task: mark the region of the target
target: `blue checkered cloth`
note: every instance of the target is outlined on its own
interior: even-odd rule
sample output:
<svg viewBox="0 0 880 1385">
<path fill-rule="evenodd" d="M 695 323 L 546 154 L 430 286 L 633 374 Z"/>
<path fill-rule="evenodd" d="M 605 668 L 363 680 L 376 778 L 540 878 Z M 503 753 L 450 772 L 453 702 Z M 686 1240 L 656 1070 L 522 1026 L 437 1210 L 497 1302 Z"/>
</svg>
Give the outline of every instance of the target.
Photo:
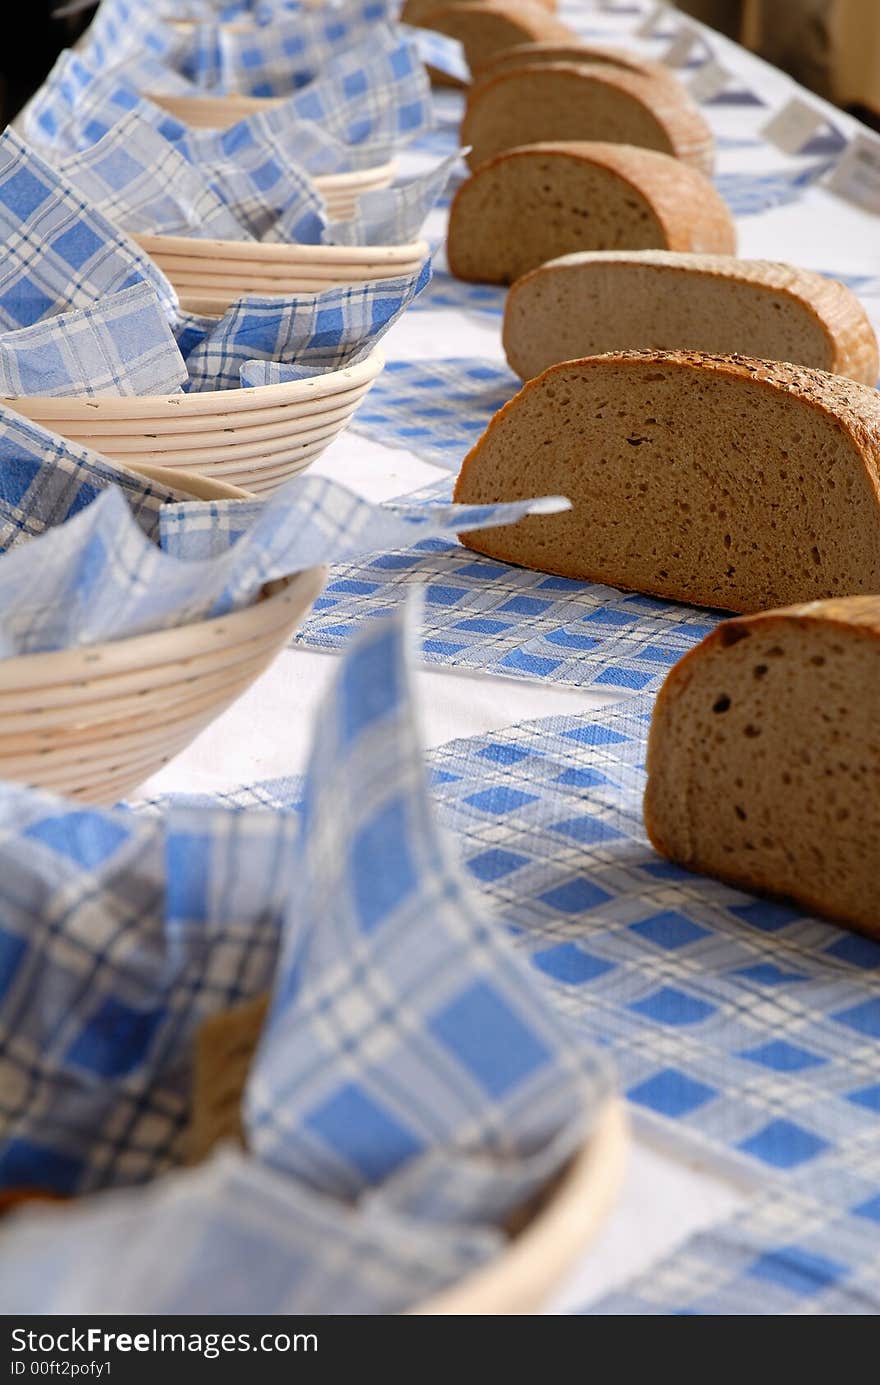
<svg viewBox="0 0 880 1385">
<path fill-rule="evenodd" d="M 373 90 L 375 109 L 368 136 L 353 145 L 308 113 L 321 107 L 317 84 L 271 110 L 254 113 L 224 131 L 190 128 L 136 91 L 126 72 L 94 73 L 76 52 L 61 56 L 43 90 L 33 100 L 24 119 L 25 132 L 77 183 L 97 206 L 109 195 L 112 200 L 106 213 L 129 213 L 133 201 L 142 219 L 150 220 L 150 194 L 144 186 L 153 169 L 155 230 L 167 231 L 183 218 L 182 231 L 235 239 L 253 237 L 318 244 L 325 226 L 324 205 L 310 175 L 343 172 L 387 162 L 398 140 L 388 129 L 399 117 L 389 105 L 388 86 Z M 385 66 L 394 62 L 401 45 L 383 52 L 381 43 L 367 70 L 360 53 L 348 73 L 325 83 L 323 106 L 340 90 L 386 80 Z M 108 150 L 117 151 L 115 165 L 105 171 L 102 159 Z M 396 194 L 383 215 L 393 220 Z M 373 216 L 379 218 L 385 203 L 380 202 Z M 218 203 L 227 209 L 225 223 Z M 135 224 L 128 229 L 154 229 Z"/>
<path fill-rule="evenodd" d="M 182 1158 L 193 1035 L 204 1017 L 275 984 L 271 1009 L 244 1096 L 247 1155 L 227 1153 L 205 1169 L 180 1173 L 154 1187 L 58 1211 L 49 1265 L 46 1214 L 27 1214 L 8 1222 L 2 1249 L 16 1264 L 14 1305 L 52 1311 L 75 1302 L 115 1312 L 136 1300 L 140 1311 L 397 1311 L 451 1281 L 503 1246 L 498 1223 L 548 1182 L 584 1140 L 610 1088 L 609 1065 L 548 1008 L 544 989 L 451 861 L 431 814 L 407 670 L 404 621 L 378 622 L 344 663 L 319 717 L 299 816 L 180 805 L 157 817 L 86 809 L 13 785 L 0 791 L 0 854 L 10 907 L 3 911 L 4 966 L 0 1014 L 3 1053 L 14 1081 L 3 1083 L 4 1130 L 0 1179 L 78 1193 L 146 1181 Z"/>
<path fill-rule="evenodd" d="M 410 1307 L 476 1270 L 503 1247 L 498 1233 L 481 1228 L 443 1228 L 397 1215 L 374 1195 L 354 1209 L 302 1187 L 227 1146 L 200 1167 L 169 1174 L 134 1193 L 119 1191 L 69 1204 L 62 1218 L 32 1214 L 7 1220 L 0 1241 L 4 1255 L 16 1256 L 17 1272 L 3 1299 L 10 1312 L 209 1314 L 388 1314 Z"/>
<path fill-rule="evenodd" d="M 11 332 L 0 332 L 0 396 L 7 398 L 30 395 L 57 396 L 120 396 L 177 394 L 189 377 L 180 350 L 152 286 L 145 282 L 103 298 L 89 307 L 63 313 Z"/>
<path fill-rule="evenodd" d="M 800 170 L 760 174 L 737 172 L 716 174 L 715 184 L 734 216 L 741 217 L 760 214 L 799 201 L 805 190 L 817 182 L 832 166 L 829 161 L 823 160 Z"/>
<path fill-rule="evenodd" d="M 0 329 L 12 331 L 67 309 L 88 307 L 105 297 L 144 281 L 153 287 L 168 321 L 175 321 L 178 300 L 167 280 L 150 259 L 101 213 L 91 208 L 67 182 L 8 128 L 0 137 Z"/>
<path fill-rule="evenodd" d="M 820 921 L 798 907 L 756 897 L 689 872 L 657 856 L 647 841 L 642 816 L 645 748 L 653 700 L 639 696 L 600 712 L 530 723 L 444 747 L 431 755 L 435 797 L 444 823 L 458 839 L 466 867 L 517 930 L 517 943 L 554 984 L 560 1010 L 592 1037 L 608 1041 L 630 1101 L 648 1119 L 746 1167 L 767 1189 L 741 1218 L 703 1234 L 595 1311 L 728 1313 L 874 1311 L 880 1306 L 876 1250 L 880 1203 L 877 1143 L 880 1108 L 880 944 Z M 262 785 L 260 801 L 274 803 L 273 793 Z"/>
<path fill-rule="evenodd" d="M 247 229 L 202 171 L 135 109 L 124 115 L 102 138 L 88 148 L 59 158 L 49 146 L 45 157 L 57 167 L 59 174 L 81 193 L 84 199 L 112 222 L 128 232 L 245 240 L 250 237 Z"/>
<path fill-rule="evenodd" d="M 110 69 L 127 60 L 140 65 L 162 62 L 169 67 L 184 69 L 187 50 L 193 46 L 184 35 L 158 16 L 153 6 L 141 0 L 102 0 L 84 36 L 79 39 L 78 48 L 98 70 Z"/>
<path fill-rule="evenodd" d="M 4 553 L 79 514 L 110 486 L 117 487 L 125 497 L 131 516 L 148 537 L 158 542 L 160 510 L 165 503 L 182 499 L 180 492 L 136 475 L 95 452 L 49 432 L 0 404 L 0 553 Z"/>
<path fill-rule="evenodd" d="M 248 296 L 232 307 L 219 323 L 209 326 L 201 340 L 189 350 L 187 336 L 181 336 L 192 391 L 278 383 L 354 364 L 365 357 L 430 280 L 430 259 L 426 260 L 417 273 L 362 284 L 337 286 L 320 293 L 282 299 Z"/>
<path fill-rule="evenodd" d="M 0 558 L 0 657 L 83 646 L 183 625 L 227 614 L 256 602 L 267 583 L 339 557 L 392 543 L 398 546 L 416 532 L 439 534 L 513 521 L 534 509 L 535 502 L 496 507 L 415 506 L 415 512 L 373 506 L 323 478 L 302 477 L 291 480 L 266 502 L 192 502 L 166 507 L 160 518 L 160 547 L 149 540 L 130 514 L 124 496 L 112 488 L 68 521 Z M 204 556 L 205 531 L 210 530 L 211 555 Z"/>
<path fill-rule="evenodd" d="M 405 244 L 418 236 L 424 221 L 443 194 L 460 156 L 458 152 L 440 162 L 426 173 L 396 187 L 363 193 L 358 200 L 356 215 L 349 220 L 329 222 L 322 236 L 323 243 L 339 245 L 382 245 Z"/>
<path fill-rule="evenodd" d="M 417 309 L 435 310 L 441 308 L 483 319 L 488 318 L 494 321 L 500 331 L 507 289 L 499 286 L 469 283 L 452 277 L 446 269 L 439 268 L 435 259 L 433 277 L 430 289 L 415 305 Z"/>
<path fill-rule="evenodd" d="M 325 205 L 311 178 L 307 165 L 315 163 L 320 167 L 325 156 L 331 170 L 348 163 L 346 150 L 331 136 L 310 123 L 304 123 L 286 106 L 248 116 L 226 131 L 189 130 L 185 137 L 186 153 L 208 183 L 248 233 L 258 239 L 266 237 L 281 216 L 291 242 L 318 244 L 325 224 Z"/>
<path fill-rule="evenodd" d="M 378 615 L 390 613 L 416 589 L 424 592 L 421 638 L 421 653 L 426 662 L 480 674 L 614 692 L 639 692 L 659 688 L 673 664 L 710 632 L 723 616 L 712 611 L 522 569 L 488 559 L 440 536 L 419 541 L 405 550 L 383 552 L 333 566 L 324 589 L 295 639 L 306 647 L 339 652 Z M 433 503 L 449 496 L 449 486 L 442 483 L 421 494 Z"/>
<path fill-rule="evenodd" d="M 79 187 L 81 166 L 85 169 L 84 190 L 91 200 L 109 195 L 104 183 L 110 179 L 111 208 L 135 200 L 149 219 L 149 200 L 138 197 L 142 181 L 153 168 L 174 178 L 163 199 L 156 195 L 154 214 L 162 231 L 162 219 L 174 221 L 176 203 L 191 225 L 183 231 L 234 239 L 260 238 L 283 213 L 290 238 L 306 243 L 318 243 L 324 224 L 324 205 L 301 160 L 307 158 L 330 171 L 350 165 L 347 150 L 337 139 L 310 123 L 306 124 L 286 105 L 269 112 L 252 115 L 226 131 L 191 129 L 137 92 L 127 76 L 115 71 L 101 75 L 89 68 L 78 53 L 62 55 L 45 86 L 30 105 L 24 123 L 28 137 L 53 150 L 55 161 L 65 153 L 64 171 Z M 95 179 L 96 141 L 100 149 L 125 150 L 131 162 L 121 162 Z M 141 123 L 127 145 L 119 126 L 135 118 Z"/>
<path fill-rule="evenodd" d="M 54 148 L 61 155 L 87 150 L 106 135 L 121 118 L 133 111 L 172 141 L 184 141 L 188 128 L 138 92 L 131 77 L 115 68 L 105 69 L 99 62 L 92 66 L 80 51 L 65 50 L 59 56 L 45 81 L 23 110 L 20 121 L 24 135 L 33 146 Z M 157 94 L 191 94 L 190 84 L 180 77 L 176 82 L 163 81 L 164 70 L 154 65 L 149 90 Z"/>
<path fill-rule="evenodd" d="M 324 7 L 259 6 L 253 10 L 253 23 L 237 32 L 220 28 L 221 15 L 203 12 L 189 31 L 178 30 L 155 14 L 154 7 L 132 0 L 105 0 L 81 43 L 83 52 L 101 69 L 125 65 L 145 91 L 140 67 L 158 58 L 201 88 L 239 92 L 259 96 L 285 96 L 326 70 L 341 52 L 368 39 L 380 25 L 389 25 L 396 6 L 385 0 L 344 0 L 341 4 Z"/>
<path fill-rule="evenodd" d="M 429 754 L 434 802 L 469 874 L 508 922 L 517 946 L 551 985 L 560 1014 L 594 1040 L 607 1043 L 647 1136 L 741 1174 L 748 1206 L 729 1220 L 699 1233 L 636 1279 L 589 1309 L 598 1314 L 876 1313 L 880 1309 L 878 1127 L 880 1116 L 880 943 L 845 932 L 780 901 L 764 900 L 689 872 L 658 857 L 647 841 L 642 818 L 645 748 L 653 700 L 638 696 L 601 711 L 528 723 L 442 746 Z M 275 780 L 222 795 L 228 806 L 281 808 L 301 802 L 301 786 L 292 780 Z"/>
<path fill-rule="evenodd" d="M 465 455 L 482 435 L 495 413 L 522 387 L 522 382 L 510 371 L 473 357 L 389 362 L 368 403 L 359 412 L 354 425 L 356 431 L 390 446 L 405 448 L 431 462 L 457 471 Z"/>
<path fill-rule="evenodd" d="M 417 275 L 330 291 L 318 296 L 243 298 L 219 320 L 182 313 L 176 295 L 160 269 L 99 212 L 89 207 L 67 180 L 8 131 L 0 139 L 0 237 L 5 236 L 0 274 L 0 326 L 13 330 L 72 309 L 100 305 L 93 317 L 109 319 L 108 295 L 145 281 L 156 290 L 163 313 L 172 325 L 188 371 L 188 390 L 239 388 L 244 364 L 273 361 L 311 371 L 353 361 L 366 353 L 429 280 L 431 267 L 427 261 Z M 133 380 L 145 385 L 151 352 L 120 327 L 112 367 L 121 380 L 123 367 L 130 366 Z M 66 371 L 60 358 L 68 351 L 64 322 L 57 321 L 39 335 L 49 380 L 54 389 Z M 177 368 L 169 342 L 166 379 Z M 119 352 L 129 346 L 138 351 L 128 363 Z M 67 372 L 72 385 L 76 377 L 68 361 Z"/>
<path fill-rule="evenodd" d="M 463 45 L 459 41 L 438 32 L 404 24 L 403 32 L 414 40 L 421 60 L 426 66 L 466 85 L 471 81 L 470 70 L 465 57 Z"/>
<path fill-rule="evenodd" d="M 430 84 L 413 42 L 404 38 L 391 26 L 376 23 L 358 44 L 343 51 L 322 69 L 315 80 L 291 97 L 289 103 L 302 120 L 313 121 L 340 140 L 355 146 L 365 143 L 386 142 L 390 148 L 408 142 L 433 126 Z"/>
</svg>

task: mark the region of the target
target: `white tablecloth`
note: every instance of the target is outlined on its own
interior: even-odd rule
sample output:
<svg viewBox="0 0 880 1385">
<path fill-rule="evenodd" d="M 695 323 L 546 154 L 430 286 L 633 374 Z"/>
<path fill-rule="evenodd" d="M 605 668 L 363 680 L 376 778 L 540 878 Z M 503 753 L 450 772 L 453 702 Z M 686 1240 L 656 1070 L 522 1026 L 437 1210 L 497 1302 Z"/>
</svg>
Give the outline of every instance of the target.
<svg viewBox="0 0 880 1385">
<path fill-rule="evenodd" d="M 694 1232 L 732 1214 L 749 1194 L 741 1171 L 720 1166 L 696 1145 L 670 1147 L 661 1130 L 640 1116 L 622 1197 L 609 1224 L 548 1310 L 582 1307 L 646 1268 Z M 144 793 L 215 792 L 304 769 L 313 719 L 336 663 L 334 655 L 289 648 L 243 698 L 147 785 Z M 813 186 L 795 203 L 739 220 L 740 253 L 841 273 L 880 275 L 880 220 L 823 188 Z M 555 713 L 577 712 L 620 699 L 619 689 L 610 694 L 425 668 L 416 679 L 428 746 Z M 799 166 L 767 143 L 757 149 L 732 146 L 743 137 L 756 135 L 770 116 L 800 91 L 790 79 L 727 40 L 704 29 L 716 57 L 764 99 L 765 107 L 707 106 L 704 111 L 722 142 L 719 171 L 756 173 Z M 379 501 L 420 488 L 445 473 L 406 451 L 381 445 L 348 432 L 337 439 L 314 468 Z M 465 315 L 431 309 L 408 313 L 384 342 L 389 360 L 477 356 L 504 363 L 497 329 Z M 637 15 L 604 13 L 594 4 L 567 1 L 561 17 L 585 34 L 627 44 L 657 57 L 671 41 L 634 39 Z M 837 126 L 851 136 L 860 128 L 847 117 L 827 107 Z M 429 239 L 442 238 L 444 216 L 438 211 L 428 225 Z M 415 154 L 404 157 L 404 171 L 414 171 L 426 161 Z M 880 328 L 880 300 L 866 303 Z M 447 92 L 438 97 L 450 108 L 461 98 Z"/>
</svg>

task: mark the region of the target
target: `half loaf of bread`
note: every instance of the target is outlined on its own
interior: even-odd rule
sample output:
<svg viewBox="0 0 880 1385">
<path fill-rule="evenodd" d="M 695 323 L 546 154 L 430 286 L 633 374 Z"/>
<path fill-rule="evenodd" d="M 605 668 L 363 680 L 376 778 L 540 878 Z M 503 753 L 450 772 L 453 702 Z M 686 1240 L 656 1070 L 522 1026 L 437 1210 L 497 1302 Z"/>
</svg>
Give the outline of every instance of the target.
<svg viewBox="0 0 880 1385">
<path fill-rule="evenodd" d="M 513 285 L 505 303 L 503 345 L 511 368 L 526 380 L 559 362 L 620 350 L 695 350 L 719 354 L 744 354 L 800 364 L 875 385 L 879 372 L 877 338 L 862 304 L 847 286 L 819 274 L 773 262 L 650 250 L 585 252 L 565 256 L 531 271 Z"/>
<path fill-rule="evenodd" d="M 673 156 L 710 175 L 714 165 L 714 140 L 710 129 L 697 108 L 686 95 L 666 83 L 604 64 L 559 63 L 514 69 L 485 77 L 471 88 L 461 128 L 461 145 L 470 147 L 468 161 L 472 169 L 502 151 L 543 141 L 604 141 L 650 149 Z"/>
<path fill-rule="evenodd" d="M 501 0 L 494 0 L 490 3 L 435 4 L 437 6 L 423 14 L 418 21 L 420 26 L 448 35 L 462 43 L 466 60 L 473 73 L 497 53 L 516 44 L 535 41 L 570 42 L 578 40 L 576 34 L 553 14 L 540 5 L 525 0 L 521 3 L 505 3 Z"/>
<path fill-rule="evenodd" d="M 546 494 L 568 495 L 574 508 L 567 513 L 527 518 L 518 525 L 466 534 L 463 543 L 491 557 L 571 578 L 589 580 L 710 607 L 750 613 L 797 601 L 880 591 L 880 394 L 839 376 L 783 364 L 694 353 L 633 352 L 557 364 L 530 382 L 500 411 L 463 463 L 454 498 L 469 505 Z"/>
<path fill-rule="evenodd" d="M 402 22 L 418 26 L 426 27 L 423 23 L 425 16 L 437 8 L 439 0 L 406 0 L 400 16 Z M 555 12 L 557 8 L 556 0 L 521 0 L 522 4 L 551 13 Z M 455 0 L 458 5 L 484 8 L 483 0 Z M 520 0 L 506 0 L 511 8 L 520 8 Z"/>
<path fill-rule="evenodd" d="M 732 253 L 736 247 L 736 232 L 729 210 L 711 182 L 696 170 L 666 154 L 614 143 L 545 142 L 502 153 L 480 165 L 458 190 L 451 207 L 448 234 L 448 258 L 452 273 L 466 280 L 507 284 L 544 262 L 576 250 L 660 248 L 681 251 Z"/>
<path fill-rule="evenodd" d="M 687 90 L 669 67 L 662 63 L 623 49 L 596 45 L 577 41 L 557 42 L 545 41 L 518 44 L 501 50 L 473 75 L 480 80 L 506 71 L 534 66 L 543 66 L 554 63 L 602 64 L 659 80 L 683 93 Z"/>
<path fill-rule="evenodd" d="M 804 907 L 880 938 L 880 597 L 867 595 L 791 607 L 723 623 L 672 670 L 658 696 L 650 733 L 644 820 L 656 850 L 687 868 L 718 877 L 737 886 L 787 896 Z"/>
</svg>

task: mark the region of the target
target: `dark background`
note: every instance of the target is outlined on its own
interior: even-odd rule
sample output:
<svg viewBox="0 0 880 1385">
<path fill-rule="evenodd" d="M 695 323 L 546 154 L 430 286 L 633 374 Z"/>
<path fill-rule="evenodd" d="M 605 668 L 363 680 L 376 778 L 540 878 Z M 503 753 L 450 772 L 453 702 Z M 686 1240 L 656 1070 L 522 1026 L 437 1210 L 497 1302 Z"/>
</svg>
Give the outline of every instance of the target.
<svg viewBox="0 0 880 1385">
<path fill-rule="evenodd" d="M 10 23 L 8 38 L 0 50 L 0 128 L 9 122 L 42 82 L 60 51 L 73 43 L 91 19 L 92 10 L 64 19 L 52 19 L 51 10 L 61 7 L 62 0 L 22 0 L 20 6 L 16 4 L 14 23 Z M 14 33 L 15 41 L 9 41 Z"/>
</svg>

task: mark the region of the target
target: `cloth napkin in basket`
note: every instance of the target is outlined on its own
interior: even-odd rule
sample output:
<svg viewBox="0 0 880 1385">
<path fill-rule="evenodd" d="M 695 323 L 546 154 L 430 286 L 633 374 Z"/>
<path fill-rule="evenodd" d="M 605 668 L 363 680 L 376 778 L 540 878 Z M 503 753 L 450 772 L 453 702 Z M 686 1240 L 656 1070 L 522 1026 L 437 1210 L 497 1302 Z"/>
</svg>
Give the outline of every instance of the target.
<svg viewBox="0 0 880 1385">
<path fill-rule="evenodd" d="M 329 222 L 322 235 L 322 243 L 340 245 L 382 245 L 405 244 L 418 236 L 427 217 L 445 191 L 456 164 L 467 150 L 462 150 L 444 159 L 426 173 L 399 186 L 367 192 L 359 196 L 356 214 L 348 220 Z M 284 217 L 277 224 L 283 231 Z"/>
<path fill-rule="evenodd" d="M 136 108 L 123 115 L 95 144 L 77 153 L 60 156 L 52 146 L 40 146 L 61 176 L 78 189 L 94 208 L 128 232 L 306 244 L 402 244 L 415 239 L 425 218 L 444 191 L 458 155 L 440 161 L 433 169 L 403 184 L 363 194 L 355 218 L 328 224 L 323 198 L 305 168 L 291 160 L 289 149 L 301 147 L 284 130 L 283 112 L 249 117 L 222 135 L 210 132 L 201 140 L 178 124 L 175 131 L 169 130 L 169 118 L 139 97 Z M 330 163 L 339 162 L 335 147 L 327 153 Z"/>
<path fill-rule="evenodd" d="M 319 714 L 298 825 L 292 815 L 173 803 L 157 817 L 87 809 L 13 785 L 0 789 L 0 875 L 7 963 L 0 1003 L 0 1044 L 12 1080 L 4 1084 L 5 1128 L 0 1174 L 7 1185 L 36 1184 L 75 1194 L 116 1186 L 117 1192 L 6 1219 L 0 1251 L 16 1268 L 5 1308 L 13 1312 L 394 1312 L 421 1301 L 503 1249 L 500 1220 L 530 1199 L 585 1141 L 612 1085 L 608 1066 L 550 1007 L 542 978 L 512 949 L 504 927 L 464 881 L 433 819 L 409 682 L 404 617 L 375 622 L 350 652 Z M 274 976 L 273 1002 L 245 1091 L 245 1150 L 228 1147 L 203 1166 L 169 1173 L 147 1188 L 132 1187 L 181 1162 L 193 1035 L 202 1018 L 265 989 Z"/>
<path fill-rule="evenodd" d="M 24 121 L 25 133 L 94 204 L 127 229 L 171 233 L 183 215 L 186 233 L 237 239 L 262 238 L 319 244 L 325 224 L 323 201 L 311 175 L 344 172 L 387 162 L 401 136 L 387 133 L 405 122 L 403 111 L 377 86 L 402 49 L 380 47 L 365 64 L 363 53 L 349 62 L 349 72 L 310 88 L 278 107 L 247 116 L 225 131 L 190 128 L 135 91 L 122 73 L 96 75 L 75 52 L 61 55 L 44 89 L 33 100 Z M 332 121 L 326 109 L 343 88 L 366 92 L 356 105 L 370 114 L 347 126 L 355 136 L 367 131 L 367 137 L 351 143 L 330 128 Z M 152 226 L 148 184 L 153 170 L 167 173 L 170 182 L 164 193 L 155 175 L 156 201 Z M 157 141 L 160 135 L 191 168 L 185 170 Z M 221 220 L 217 200 L 227 209 L 227 220 Z"/>
<path fill-rule="evenodd" d="M 130 515 L 148 538 L 159 543 L 159 515 L 163 505 L 183 499 L 181 491 L 147 479 L 90 450 L 46 430 L 0 404 L 0 553 L 5 553 L 79 514 L 110 487 L 118 488 L 126 500 Z"/>
<path fill-rule="evenodd" d="M 24 328 L 0 334 L 0 396 L 104 396 L 163 395 L 179 393 L 189 378 L 184 360 L 152 285 L 141 283 L 108 296 L 88 308 L 61 313 Z"/>
<path fill-rule="evenodd" d="M 159 128 L 136 109 L 124 114 L 98 141 L 82 151 L 60 157 L 51 146 L 44 146 L 47 159 L 56 167 L 60 176 L 74 186 L 92 207 L 126 232 L 247 240 L 251 232 L 212 183 Z M 321 207 L 316 194 L 313 201 L 317 210 Z"/>
<path fill-rule="evenodd" d="M 62 378 L 57 359 L 67 325 L 57 316 L 71 309 L 89 308 L 89 329 L 113 337 L 117 301 L 110 296 L 133 285 L 150 284 L 176 337 L 178 349 L 169 341 L 158 379 L 179 375 L 178 348 L 188 366 L 187 389 L 200 390 L 239 387 L 241 366 L 249 360 L 314 365 L 317 330 L 322 353 L 318 364 L 329 362 L 334 331 L 337 345 L 335 363 L 352 362 L 367 352 L 430 279 L 427 261 L 416 275 L 355 286 L 343 294 L 242 299 L 219 320 L 182 312 L 174 290 L 154 263 L 101 213 L 87 206 L 69 183 L 9 130 L 0 138 L 0 327 L 13 331 L 50 319 L 31 345 L 28 380 L 36 378 L 42 368 L 58 393 Z M 116 340 L 112 363 L 118 375 L 130 368 L 131 380 L 121 392 L 141 392 L 148 376 L 138 365 L 141 360 L 152 369 L 158 364 L 152 341 L 143 343 L 122 331 Z M 69 393 L 79 393 L 79 381 L 71 376 Z M 137 355 L 127 359 L 125 350 L 137 348 Z M 359 337 L 352 332 L 353 323 L 362 327 Z"/>
<path fill-rule="evenodd" d="M 100 69 L 125 65 L 135 76 L 142 89 L 147 89 L 140 77 L 141 64 L 157 57 L 202 89 L 265 96 L 285 96 L 323 72 L 339 54 L 355 44 L 366 42 L 380 25 L 389 24 L 397 5 L 386 0 L 344 0 L 340 5 L 296 8 L 261 6 L 253 12 L 254 23 L 239 33 L 221 29 L 216 16 L 201 15 L 193 30 L 184 33 L 157 18 L 153 6 L 140 0 L 104 0 L 81 44 L 83 53 Z"/>
<path fill-rule="evenodd" d="M 389 26 L 379 26 L 367 44 L 343 53 L 320 77 L 282 102 L 237 123 L 256 138 L 270 141 L 272 157 L 314 173 L 332 173 L 386 162 L 394 148 L 429 128 L 432 120 L 429 83 L 412 41 L 402 41 Z M 166 91 L 168 84 L 155 77 L 152 86 L 140 87 L 134 69 L 91 67 L 87 54 L 69 51 L 61 55 L 43 85 L 25 109 L 22 119 L 24 134 L 35 143 L 49 143 L 66 153 L 85 149 L 108 132 L 122 114 L 134 109 L 173 141 L 186 146 L 187 156 L 203 170 L 230 157 L 231 132 L 187 127 L 149 100 L 148 93 Z"/>
<path fill-rule="evenodd" d="M 197 343 L 189 348 L 190 334 L 184 331 L 179 338 L 186 360 L 190 391 L 279 383 L 353 365 L 364 359 L 389 328 L 431 281 L 431 263 L 427 259 L 416 274 L 352 285 L 341 285 L 317 294 L 284 299 L 247 296 L 226 313 L 218 324 L 193 326 L 192 333 L 203 333 Z"/>
<path fill-rule="evenodd" d="M 423 538 L 513 522 L 527 514 L 567 507 L 567 501 L 527 501 L 483 507 L 446 506 L 391 510 L 367 503 L 323 477 L 294 477 L 266 502 L 196 502 L 170 507 L 164 521 L 160 514 L 159 545 L 152 543 L 132 517 L 123 496 L 112 488 L 67 522 L 0 557 L 0 657 L 77 647 L 128 637 L 220 616 L 253 604 L 267 583 L 324 563 L 339 562 L 369 551 L 406 547 Z M 206 530 L 210 534 L 211 550 L 205 554 Z"/>
<path fill-rule="evenodd" d="M 71 308 L 86 308 L 115 293 L 144 281 L 152 286 L 169 322 L 175 322 L 178 312 L 177 297 L 166 278 L 146 255 L 102 214 L 89 207 L 75 189 L 20 139 L 10 128 L 0 135 L 0 330 L 15 330 Z"/>
<path fill-rule="evenodd" d="M 425 29 L 416 26 L 402 25 L 403 32 L 414 40 L 420 59 L 426 66 L 455 79 L 465 85 L 469 84 L 471 80 L 470 70 L 464 54 L 464 48 L 461 42 L 439 32 Z"/>
</svg>

